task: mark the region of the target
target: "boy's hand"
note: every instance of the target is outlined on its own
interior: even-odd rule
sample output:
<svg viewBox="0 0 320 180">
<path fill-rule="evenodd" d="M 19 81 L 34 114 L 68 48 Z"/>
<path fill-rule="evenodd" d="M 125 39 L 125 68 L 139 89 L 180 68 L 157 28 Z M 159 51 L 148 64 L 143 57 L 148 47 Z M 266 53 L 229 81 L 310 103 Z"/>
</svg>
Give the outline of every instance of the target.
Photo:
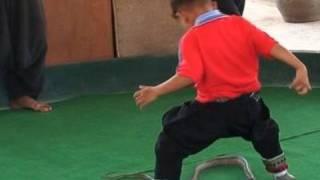
<svg viewBox="0 0 320 180">
<path fill-rule="evenodd" d="M 290 86 L 290 88 L 295 90 L 299 95 L 306 95 L 312 88 L 309 81 L 308 72 L 306 68 L 305 67 L 303 68 L 297 69 L 296 74 L 296 76 L 294 80 Z"/>
<path fill-rule="evenodd" d="M 294 80 L 290 86 L 290 88 L 295 90 L 299 95 L 305 95 L 312 89 L 310 84 L 308 75 L 308 71 L 306 67 L 303 62 L 300 61 L 295 55 L 285 48 L 279 44 L 278 44 L 273 47 L 271 51 L 271 55 L 275 58 L 285 63 L 295 69 L 296 69 L 296 76 Z"/>
<path fill-rule="evenodd" d="M 136 100 L 136 105 L 141 109 L 153 102 L 159 97 L 159 95 L 155 87 L 149 86 L 139 86 L 140 90 L 139 90 L 134 94 L 135 102 Z"/>
<path fill-rule="evenodd" d="M 156 86 L 139 86 L 140 90 L 137 91 L 134 95 L 134 96 L 136 103 L 141 109 L 148 105 L 154 101 L 160 96 L 173 92 L 193 84 L 192 80 L 188 78 L 180 76 L 176 74 L 176 75 L 173 76 L 168 80 Z"/>
</svg>

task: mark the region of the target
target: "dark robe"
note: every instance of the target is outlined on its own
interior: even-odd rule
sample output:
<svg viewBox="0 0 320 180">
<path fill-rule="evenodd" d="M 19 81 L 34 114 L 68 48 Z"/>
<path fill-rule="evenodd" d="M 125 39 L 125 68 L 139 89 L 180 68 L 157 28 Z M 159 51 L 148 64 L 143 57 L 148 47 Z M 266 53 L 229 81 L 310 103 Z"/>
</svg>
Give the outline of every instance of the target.
<svg viewBox="0 0 320 180">
<path fill-rule="evenodd" d="M 218 4 L 219 8 L 223 13 L 231 15 L 242 15 L 244 10 L 245 4 L 245 0 L 218 0 Z"/>
<path fill-rule="evenodd" d="M 43 4 L 41 0 L 1 0 L 0 5 L 0 75 L 1 75 L 0 79 L 1 83 L 4 82 L 4 86 L 8 94 L 10 100 L 18 98 L 22 96 L 30 96 L 36 99 L 40 93 L 43 86 L 43 80 L 44 64 L 47 47 L 45 23 L 45 17 L 43 9 Z"/>
</svg>

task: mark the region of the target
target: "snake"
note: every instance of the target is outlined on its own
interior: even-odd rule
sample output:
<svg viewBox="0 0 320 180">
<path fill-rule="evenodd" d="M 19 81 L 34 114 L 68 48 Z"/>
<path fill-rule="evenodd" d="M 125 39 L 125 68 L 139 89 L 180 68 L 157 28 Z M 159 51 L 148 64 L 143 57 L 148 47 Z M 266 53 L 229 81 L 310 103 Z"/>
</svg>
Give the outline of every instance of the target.
<svg viewBox="0 0 320 180">
<path fill-rule="evenodd" d="M 248 162 L 243 156 L 235 155 L 221 155 L 211 160 L 206 161 L 196 166 L 194 174 L 192 178 L 192 180 L 199 180 L 199 176 L 203 171 L 208 170 L 214 168 L 218 166 L 239 166 L 243 171 L 248 180 L 255 180 L 255 177 L 251 170 Z M 143 173 L 134 173 L 132 174 L 125 174 L 116 176 L 106 177 L 106 180 L 157 180 Z"/>
<path fill-rule="evenodd" d="M 222 155 L 210 160 L 209 160 L 197 166 L 196 166 L 194 174 L 192 180 L 198 180 L 201 173 L 206 170 L 219 166 L 239 166 L 243 171 L 248 180 L 255 180 L 255 177 L 251 170 L 248 162 L 243 156 L 235 155 Z"/>
</svg>

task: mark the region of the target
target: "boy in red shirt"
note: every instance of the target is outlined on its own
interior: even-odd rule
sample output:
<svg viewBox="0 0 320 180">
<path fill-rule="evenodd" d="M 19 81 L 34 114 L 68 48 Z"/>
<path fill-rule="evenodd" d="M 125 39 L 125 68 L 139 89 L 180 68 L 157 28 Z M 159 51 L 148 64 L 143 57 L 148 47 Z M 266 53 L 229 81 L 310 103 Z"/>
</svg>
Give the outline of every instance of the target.
<svg viewBox="0 0 320 180">
<path fill-rule="evenodd" d="M 187 102 L 181 106 L 173 108 L 163 116 L 163 131 L 160 133 L 156 147 L 156 159 L 155 178 L 159 180 L 179 180 L 181 172 L 183 159 L 202 150 L 220 138 L 237 137 L 242 137 L 246 140 L 251 141 L 255 149 L 262 157 L 267 170 L 273 174 L 275 180 L 292 180 L 296 178 L 289 174 L 284 154 L 279 141 L 279 126 L 270 116 L 269 110 L 259 95 L 261 84 L 259 80 L 259 56 L 272 57 L 290 66 L 296 70 L 296 76 L 291 86 L 298 94 L 303 95 L 307 94 L 311 87 L 306 66 L 295 56 L 262 31 L 239 16 L 230 16 L 222 14 L 217 8 L 216 2 L 212 3 L 211 0 L 171 0 L 172 7 L 174 16 L 185 26 L 190 29 L 181 40 L 179 53 L 180 59 L 176 74 L 165 82 L 156 86 L 141 86 L 134 96 L 137 104 L 141 109 L 161 96 L 194 84 L 197 91 L 196 101 Z"/>
</svg>

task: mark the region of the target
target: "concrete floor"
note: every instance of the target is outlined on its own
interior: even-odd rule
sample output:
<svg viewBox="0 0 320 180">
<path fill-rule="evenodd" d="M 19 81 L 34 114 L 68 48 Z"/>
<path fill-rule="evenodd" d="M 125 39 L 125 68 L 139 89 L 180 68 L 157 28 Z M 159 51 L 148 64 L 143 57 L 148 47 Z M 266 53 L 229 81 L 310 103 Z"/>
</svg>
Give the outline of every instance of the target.
<svg viewBox="0 0 320 180">
<path fill-rule="evenodd" d="M 295 24 L 291 23 L 287 23 L 283 20 L 281 15 L 276 6 L 276 0 L 247 0 L 247 2 L 244 16 L 256 25 L 268 33 L 286 47 L 291 50 L 298 51 L 315 51 L 320 53 L 320 21 L 316 22 L 304 23 Z"/>
</svg>

